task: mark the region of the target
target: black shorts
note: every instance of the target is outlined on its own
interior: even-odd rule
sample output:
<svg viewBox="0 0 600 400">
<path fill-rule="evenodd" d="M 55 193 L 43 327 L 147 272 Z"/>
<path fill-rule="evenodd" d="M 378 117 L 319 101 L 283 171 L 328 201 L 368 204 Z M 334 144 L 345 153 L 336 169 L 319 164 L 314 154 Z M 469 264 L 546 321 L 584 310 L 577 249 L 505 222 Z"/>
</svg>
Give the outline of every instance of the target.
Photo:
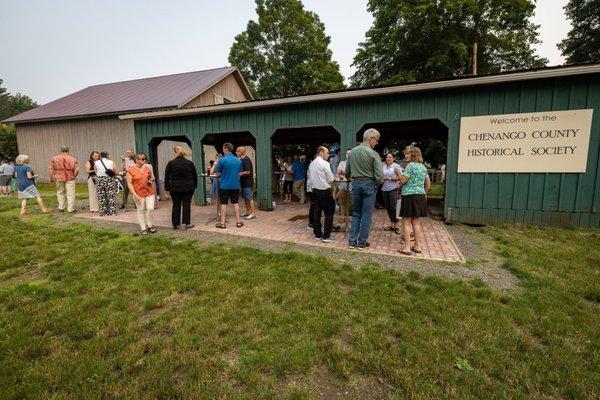
<svg viewBox="0 0 600 400">
<path fill-rule="evenodd" d="M 220 189 L 219 192 L 219 199 L 221 204 L 228 204 L 229 200 L 232 204 L 236 204 L 238 203 L 240 190 L 238 189 Z"/>
<path fill-rule="evenodd" d="M 403 195 L 402 197 L 400 215 L 401 217 L 412 218 L 428 217 L 427 206 L 427 201 L 425 195 L 420 195 L 416 194 L 414 195 Z"/>
</svg>

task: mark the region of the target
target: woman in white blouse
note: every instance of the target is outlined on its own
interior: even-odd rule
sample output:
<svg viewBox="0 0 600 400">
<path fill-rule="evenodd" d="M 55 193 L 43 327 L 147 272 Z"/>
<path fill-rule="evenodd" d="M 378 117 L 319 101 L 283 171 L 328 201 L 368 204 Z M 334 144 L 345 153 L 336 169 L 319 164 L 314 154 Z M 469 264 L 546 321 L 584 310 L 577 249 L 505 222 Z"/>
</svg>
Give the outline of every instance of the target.
<svg viewBox="0 0 600 400">
<path fill-rule="evenodd" d="M 99 207 L 99 216 L 112 215 L 117 215 L 117 209 L 116 202 L 117 186 L 116 177 L 119 171 L 117 166 L 110 158 L 110 154 L 105 151 L 100 153 L 100 159 L 94 162 L 94 169 L 97 179 L 97 191 Z"/>
</svg>

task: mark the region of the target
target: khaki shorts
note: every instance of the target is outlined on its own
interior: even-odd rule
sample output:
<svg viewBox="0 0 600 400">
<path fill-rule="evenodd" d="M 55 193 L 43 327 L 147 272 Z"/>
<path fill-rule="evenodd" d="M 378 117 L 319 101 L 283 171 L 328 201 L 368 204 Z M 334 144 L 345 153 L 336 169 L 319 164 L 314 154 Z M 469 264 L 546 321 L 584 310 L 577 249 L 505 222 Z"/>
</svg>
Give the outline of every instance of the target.
<svg viewBox="0 0 600 400">
<path fill-rule="evenodd" d="M 342 215 L 352 215 L 353 197 L 352 192 L 348 190 L 338 190 L 338 201 Z"/>
</svg>

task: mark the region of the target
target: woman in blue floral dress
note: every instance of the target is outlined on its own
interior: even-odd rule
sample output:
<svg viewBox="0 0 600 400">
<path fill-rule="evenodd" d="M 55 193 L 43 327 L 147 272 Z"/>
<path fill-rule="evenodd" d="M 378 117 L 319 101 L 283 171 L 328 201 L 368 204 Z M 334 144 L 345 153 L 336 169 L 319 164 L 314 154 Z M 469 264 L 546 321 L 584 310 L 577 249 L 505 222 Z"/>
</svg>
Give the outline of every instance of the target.
<svg viewBox="0 0 600 400">
<path fill-rule="evenodd" d="M 421 253 L 421 243 L 423 243 L 423 231 L 420 217 L 427 217 L 427 203 L 426 194 L 429 190 L 431 183 L 427 172 L 427 168 L 423 165 L 423 159 L 421 150 L 413 145 L 405 148 L 404 153 L 405 159 L 408 163 L 405 168 L 400 179 L 402 186 L 401 192 L 402 198 L 400 214 L 402 218 L 403 226 L 404 247 L 398 251 L 403 254 L 408 255 L 415 253 Z M 414 234 L 415 240 L 414 246 L 410 246 L 411 242 L 410 239 L 411 227 Z"/>
</svg>

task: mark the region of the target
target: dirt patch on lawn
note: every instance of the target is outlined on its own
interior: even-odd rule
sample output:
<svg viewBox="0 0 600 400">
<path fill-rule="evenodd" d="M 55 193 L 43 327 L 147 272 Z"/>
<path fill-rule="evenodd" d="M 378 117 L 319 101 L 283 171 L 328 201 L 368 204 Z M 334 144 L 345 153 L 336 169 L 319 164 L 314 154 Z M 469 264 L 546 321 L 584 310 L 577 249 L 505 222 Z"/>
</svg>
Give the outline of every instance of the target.
<svg viewBox="0 0 600 400">
<path fill-rule="evenodd" d="M 285 397 L 291 397 L 295 394 L 300 394 L 307 395 L 311 398 L 326 400 L 357 399 L 388 399 L 394 388 L 386 383 L 384 379 L 370 376 L 354 375 L 345 381 L 335 377 L 326 367 L 317 367 L 308 374 L 300 376 L 295 375 L 289 376 L 281 381 L 278 385 L 277 392 Z"/>
<path fill-rule="evenodd" d="M 166 298 L 162 301 L 160 306 L 149 310 L 142 313 L 140 317 L 140 322 L 145 323 L 155 320 L 163 314 L 176 308 L 180 306 L 188 299 L 192 297 L 192 294 L 188 293 L 175 292 Z"/>
</svg>

